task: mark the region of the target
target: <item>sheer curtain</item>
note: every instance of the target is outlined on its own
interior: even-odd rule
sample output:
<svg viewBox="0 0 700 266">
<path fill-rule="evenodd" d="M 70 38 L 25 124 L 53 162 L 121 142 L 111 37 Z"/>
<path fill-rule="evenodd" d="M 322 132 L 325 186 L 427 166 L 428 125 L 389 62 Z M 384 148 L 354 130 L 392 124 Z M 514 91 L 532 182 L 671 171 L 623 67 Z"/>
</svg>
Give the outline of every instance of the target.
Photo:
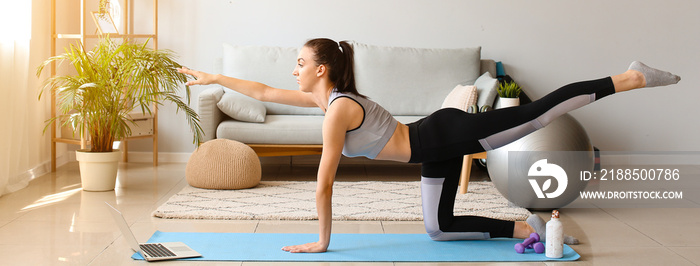
<svg viewBox="0 0 700 266">
<path fill-rule="evenodd" d="M 47 116 L 48 109 L 43 98 L 41 102 L 37 100 L 37 94 L 40 81 L 35 75 L 35 70 L 42 58 L 48 58 L 49 49 L 42 49 L 47 46 L 43 44 L 37 46 L 37 52 L 32 52 L 30 43 L 32 35 L 32 3 L 36 6 L 45 5 L 47 1 L 43 0 L 28 1 L 0 0 L 0 196 L 16 191 L 27 186 L 28 182 L 36 175 L 47 171 L 47 158 L 48 137 L 42 133 L 44 121 Z M 44 17 L 34 21 L 37 25 L 37 29 L 44 29 L 33 31 L 39 35 L 47 35 L 35 41 L 46 42 L 50 34 L 45 31 L 47 27 L 44 22 L 48 20 Z M 40 15 L 48 15 L 45 11 Z"/>
</svg>

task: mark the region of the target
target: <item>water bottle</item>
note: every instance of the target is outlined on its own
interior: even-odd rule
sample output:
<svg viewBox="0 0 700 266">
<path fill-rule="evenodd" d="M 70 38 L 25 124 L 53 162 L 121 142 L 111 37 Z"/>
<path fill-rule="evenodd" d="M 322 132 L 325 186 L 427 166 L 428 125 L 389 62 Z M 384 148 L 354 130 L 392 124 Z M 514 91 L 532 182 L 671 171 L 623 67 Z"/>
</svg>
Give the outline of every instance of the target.
<svg viewBox="0 0 700 266">
<path fill-rule="evenodd" d="M 545 253 L 546 257 L 551 258 L 559 258 L 563 257 L 563 240 L 564 236 L 562 223 L 559 219 L 559 210 L 553 210 L 551 219 L 546 224 L 546 249 Z"/>
</svg>

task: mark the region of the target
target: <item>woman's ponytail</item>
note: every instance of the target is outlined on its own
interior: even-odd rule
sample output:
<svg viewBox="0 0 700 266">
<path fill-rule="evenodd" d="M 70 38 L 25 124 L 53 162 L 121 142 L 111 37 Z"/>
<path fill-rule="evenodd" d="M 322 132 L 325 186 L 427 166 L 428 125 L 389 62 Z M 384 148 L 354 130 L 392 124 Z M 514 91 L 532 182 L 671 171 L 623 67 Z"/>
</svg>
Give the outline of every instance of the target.
<svg viewBox="0 0 700 266">
<path fill-rule="evenodd" d="M 343 72 L 338 74 L 342 77 L 337 81 L 343 84 L 337 84 L 338 88 L 343 87 L 343 92 L 350 92 L 359 95 L 356 88 L 354 72 L 354 51 L 352 46 L 346 41 L 341 41 L 339 44 L 345 62 L 344 63 Z"/>
<path fill-rule="evenodd" d="M 315 53 L 315 60 L 317 64 L 324 64 L 328 66 L 329 70 L 329 78 L 335 85 L 337 90 L 342 93 L 351 93 L 363 97 L 357 90 L 355 82 L 354 69 L 354 52 L 351 44 L 346 41 L 342 41 L 338 43 L 332 40 L 323 38 L 319 39 L 313 39 L 308 41 L 304 46 L 311 48 Z"/>
</svg>

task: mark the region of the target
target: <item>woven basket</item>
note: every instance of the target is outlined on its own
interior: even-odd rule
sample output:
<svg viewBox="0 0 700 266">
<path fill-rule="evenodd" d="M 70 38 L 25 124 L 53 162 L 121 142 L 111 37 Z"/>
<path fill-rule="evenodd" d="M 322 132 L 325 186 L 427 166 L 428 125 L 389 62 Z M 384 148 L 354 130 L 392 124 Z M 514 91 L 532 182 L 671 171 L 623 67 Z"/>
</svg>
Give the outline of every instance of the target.
<svg viewBox="0 0 700 266">
<path fill-rule="evenodd" d="M 204 143 L 197 149 L 193 153 L 189 159 L 186 168 L 186 180 L 190 186 L 207 189 L 239 189 L 250 188 L 258 185 L 261 178 L 261 167 L 259 159 L 256 153 L 248 146 L 242 143 L 236 141 L 224 139 L 215 139 Z"/>
</svg>

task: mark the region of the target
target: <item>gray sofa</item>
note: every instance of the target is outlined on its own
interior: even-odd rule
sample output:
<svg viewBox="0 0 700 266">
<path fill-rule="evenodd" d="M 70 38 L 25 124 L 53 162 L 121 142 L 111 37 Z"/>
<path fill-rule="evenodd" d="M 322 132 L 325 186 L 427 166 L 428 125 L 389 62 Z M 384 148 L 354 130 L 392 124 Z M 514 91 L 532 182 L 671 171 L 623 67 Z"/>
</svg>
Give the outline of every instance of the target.
<svg viewBox="0 0 700 266">
<path fill-rule="evenodd" d="M 494 60 L 480 59 L 480 47 L 456 49 L 429 49 L 377 46 L 358 43 L 353 43 L 355 54 L 355 66 L 356 82 L 359 92 L 382 105 L 402 123 L 411 123 L 439 109 L 446 96 L 458 85 L 476 84 L 479 91 L 478 106 L 493 105 L 496 80 L 492 78 L 497 71 Z M 236 140 L 250 145 L 261 156 L 318 154 L 321 150 L 323 112 L 318 108 L 304 108 L 261 102 L 222 87 L 205 89 L 199 95 L 199 113 L 206 140 L 221 138 Z M 276 88 L 296 90 L 298 86 L 292 74 L 298 54 L 298 48 L 265 47 L 259 46 L 233 46 L 225 44 L 220 73 L 229 76 L 261 82 Z M 489 84 L 487 88 L 482 88 L 481 84 Z"/>
</svg>

